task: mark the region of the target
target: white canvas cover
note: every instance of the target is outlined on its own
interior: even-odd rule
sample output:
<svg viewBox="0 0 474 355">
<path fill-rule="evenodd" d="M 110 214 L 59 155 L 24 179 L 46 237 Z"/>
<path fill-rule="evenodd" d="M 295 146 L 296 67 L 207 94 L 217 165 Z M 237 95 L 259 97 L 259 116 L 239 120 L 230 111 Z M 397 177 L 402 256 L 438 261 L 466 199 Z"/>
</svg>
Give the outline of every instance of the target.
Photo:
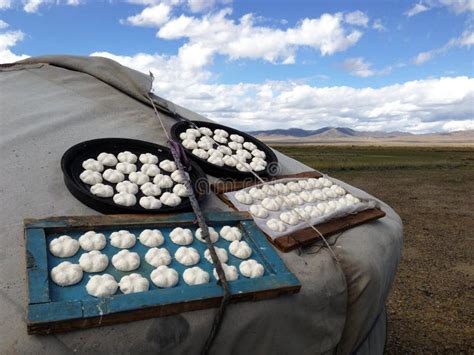
<svg viewBox="0 0 474 355">
<path fill-rule="evenodd" d="M 28 336 L 25 325 L 26 303 L 25 257 L 22 220 L 26 217 L 37 218 L 58 215 L 88 215 L 97 213 L 76 200 L 65 187 L 60 166 L 60 157 L 69 147 L 81 141 L 106 137 L 124 137 L 165 144 L 165 137 L 146 98 L 150 83 L 147 76 L 103 58 L 63 56 L 29 58 L 16 66 L 0 68 L 0 138 L 2 167 L 0 174 L 2 197 L 0 217 L 0 335 L 0 353 L 37 353 L 40 348 L 44 353 L 89 352 L 155 352 L 177 354 L 191 354 L 199 352 L 209 332 L 215 309 L 184 313 L 179 315 L 48 336 Z M 315 254 L 301 254 L 296 251 L 280 255 L 288 267 L 301 280 L 302 288 L 299 294 L 262 301 L 231 304 L 213 348 L 214 354 L 281 354 L 350 353 L 379 354 L 384 350 L 386 322 L 384 304 L 395 275 L 402 249 L 402 224 L 400 218 L 388 205 L 378 201 L 387 215 L 383 219 L 351 229 L 338 237 L 333 247 L 341 263 L 337 265 L 326 248 Z M 284 174 L 306 171 L 310 168 L 277 152 Z M 206 120 L 202 116 L 164 100 L 157 98 L 164 105 L 190 119 Z M 227 206 L 211 194 L 202 205 L 205 210 L 228 210 Z M 359 196 L 373 198 L 364 192 L 339 181 L 347 191 Z M 168 130 L 175 122 L 170 116 L 164 115 Z"/>
</svg>

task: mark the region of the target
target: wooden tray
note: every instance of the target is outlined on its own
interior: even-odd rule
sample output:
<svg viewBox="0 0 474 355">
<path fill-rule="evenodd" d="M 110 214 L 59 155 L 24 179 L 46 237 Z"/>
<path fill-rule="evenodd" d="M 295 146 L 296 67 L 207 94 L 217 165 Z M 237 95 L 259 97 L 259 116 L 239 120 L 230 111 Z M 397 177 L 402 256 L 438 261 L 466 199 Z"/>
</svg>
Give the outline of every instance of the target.
<svg viewBox="0 0 474 355">
<path fill-rule="evenodd" d="M 136 235 L 142 230 L 148 228 L 159 228 L 166 239 L 162 247 L 167 247 L 172 255 L 177 247 L 169 239 L 169 231 L 176 226 L 196 229 L 195 215 L 191 213 L 173 215 L 143 216 L 120 215 L 113 216 L 59 217 L 35 220 L 25 220 L 26 255 L 27 261 L 28 296 L 27 330 L 29 334 L 46 334 L 100 326 L 174 314 L 189 311 L 217 307 L 220 303 L 223 293 L 212 274 L 212 265 L 203 258 L 202 254 L 206 247 L 204 243 L 194 240 L 192 244 L 201 254 L 201 261 L 197 265 L 211 273 L 211 279 L 208 284 L 192 286 L 185 285 L 181 275 L 185 267 L 173 260 L 170 265 L 180 273 L 179 285 L 168 289 L 159 289 L 150 280 L 150 291 L 132 294 L 123 294 L 118 291 L 115 295 L 105 298 L 94 298 L 86 293 L 85 288 L 89 274 L 85 272 L 82 282 L 68 287 L 59 287 L 49 279 L 50 269 L 62 261 L 77 262 L 81 249 L 75 256 L 68 258 L 56 258 L 48 252 L 48 242 L 62 233 L 77 239 L 84 231 L 93 230 L 106 234 L 107 240 L 110 232 L 121 229 L 128 229 Z M 265 273 L 261 278 L 248 279 L 239 274 L 239 278 L 229 283 L 233 301 L 251 301 L 275 297 L 279 295 L 298 292 L 301 286 L 298 280 L 286 267 L 276 252 L 269 245 L 265 237 L 247 213 L 227 212 L 205 214 L 209 225 L 218 229 L 224 225 L 234 225 L 241 229 L 244 238 L 253 249 L 252 258 L 257 260 L 265 267 Z M 154 268 L 143 260 L 144 252 L 149 249 L 137 241 L 136 245 L 130 249 L 140 254 L 142 262 L 139 268 L 133 272 L 138 272 L 149 278 L 149 274 Z M 110 273 L 119 281 L 121 276 L 131 273 L 119 272 L 111 264 L 103 273 Z M 119 250 L 109 244 L 101 251 L 110 257 Z M 229 264 L 235 264 L 240 261 L 229 253 Z M 228 242 L 220 238 L 216 246 L 225 247 Z"/>
<path fill-rule="evenodd" d="M 358 212 L 347 216 L 334 219 L 314 226 L 319 230 L 322 235 L 326 237 L 343 231 L 362 224 L 367 223 L 385 216 L 385 212 L 377 208 L 373 208 Z M 302 247 L 308 246 L 322 238 L 311 228 L 308 227 L 274 239 L 264 233 L 268 240 L 282 252 L 287 252 Z M 221 200 L 235 210 L 237 210 L 224 193 L 242 189 L 258 184 L 260 182 L 254 181 L 229 181 L 212 184 L 211 187 Z M 304 172 L 299 174 L 287 175 L 281 175 L 270 180 L 290 178 L 318 178 L 323 176 L 317 172 Z"/>
</svg>

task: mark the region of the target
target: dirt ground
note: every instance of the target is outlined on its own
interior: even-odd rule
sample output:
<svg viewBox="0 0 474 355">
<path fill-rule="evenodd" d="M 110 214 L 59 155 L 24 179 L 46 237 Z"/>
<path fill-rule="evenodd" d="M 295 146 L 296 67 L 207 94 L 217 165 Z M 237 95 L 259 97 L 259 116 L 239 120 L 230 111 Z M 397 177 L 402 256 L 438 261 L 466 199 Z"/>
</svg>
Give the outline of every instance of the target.
<svg viewBox="0 0 474 355">
<path fill-rule="evenodd" d="M 435 164 L 423 167 L 399 166 L 379 170 L 373 167 L 369 169 L 358 168 L 354 170 L 333 168 L 329 173 L 333 176 L 365 190 L 391 205 L 401 217 L 404 223 L 404 250 L 395 281 L 387 304 L 389 321 L 388 330 L 387 353 L 391 354 L 410 353 L 431 353 L 474 354 L 474 169 L 474 150 L 459 160 L 459 165 L 450 159 L 451 164 Z"/>
</svg>

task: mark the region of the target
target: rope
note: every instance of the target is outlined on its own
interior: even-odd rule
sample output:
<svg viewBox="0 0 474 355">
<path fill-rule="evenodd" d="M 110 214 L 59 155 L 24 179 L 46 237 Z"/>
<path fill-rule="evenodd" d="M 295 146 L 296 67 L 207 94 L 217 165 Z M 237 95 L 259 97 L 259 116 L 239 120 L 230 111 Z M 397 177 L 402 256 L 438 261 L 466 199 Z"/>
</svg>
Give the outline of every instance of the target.
<svg viewBox="0 0 474 355">
<path fill-rule="evenodd" d="M 214 319 L 210 333 L 200 354 L 208 354 L 211 347 L 221 325 L 226 307 L 230 300 L 230 293 L 224 270 L 209 236 L 209 230 L 201 210 L 194 191 L 192 187 L 190 177 L 187 171 L 190 167 L 189 161 L 186 160 L 186 170 L 182 158 L 187 156 L 186 155 L 181 146 L 170 138 L 159 113 L 151 97 L 147 93 L 147 96 L 153 107 L 155 114 L 159 121 L 167 138 L 168 138 L 167 143 L 169 146 L 174 160 L 178 169 L 184 178 L 184 184 L 187 190 L 189 199 L 203 237 L 207 245 L 209 251 L 219 279 L 219 283 L 223 289 L 223 298 Z"/>
</svg>

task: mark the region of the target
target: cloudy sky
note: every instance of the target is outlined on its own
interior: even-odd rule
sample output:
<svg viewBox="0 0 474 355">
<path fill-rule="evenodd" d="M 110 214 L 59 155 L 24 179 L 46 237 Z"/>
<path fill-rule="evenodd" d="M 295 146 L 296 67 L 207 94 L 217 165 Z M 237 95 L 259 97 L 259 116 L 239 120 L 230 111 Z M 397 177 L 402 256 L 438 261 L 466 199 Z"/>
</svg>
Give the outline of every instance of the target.
<svg viewBox="0 0 474 355">
<path fill-rule="evenodd" d="M 104 56 L 146 73 L 151 70 L 156 77 L 155 90 L 157 94 L 218 121 L 245 130 L 298 127 L 312 129 L 327 126 L 344 126 L 359 130 L 397 130 L 417 133 L 474 129 L 474 0 L 362 1 L 262 0 L 257 1 L 219 0 L 0 0 L 0 63 L 11 62 L 30 56 L 49 54 L 70 54 Z"/>
</svg>

